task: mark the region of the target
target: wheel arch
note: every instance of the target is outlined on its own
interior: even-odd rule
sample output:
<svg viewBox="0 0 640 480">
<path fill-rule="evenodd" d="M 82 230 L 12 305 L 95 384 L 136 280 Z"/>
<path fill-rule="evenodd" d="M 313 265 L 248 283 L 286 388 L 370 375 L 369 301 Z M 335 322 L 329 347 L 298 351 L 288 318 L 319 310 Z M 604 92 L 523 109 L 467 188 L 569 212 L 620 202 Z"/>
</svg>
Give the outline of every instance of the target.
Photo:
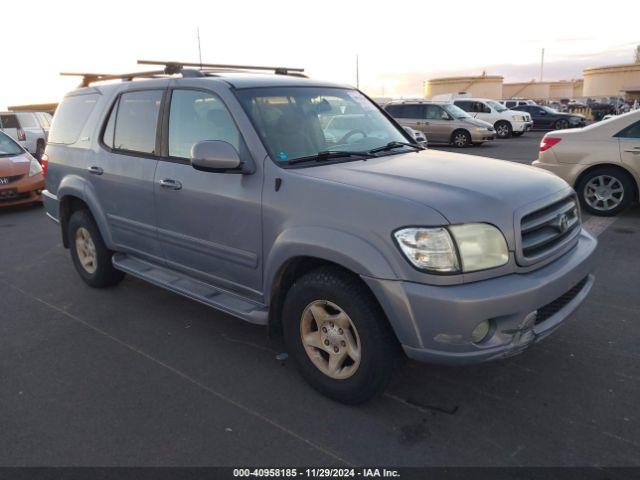
<svg viewBox="0 0 640 480">
<path fill-rule="evenodd" d="M 450 143 L 453 143 L 453 141 L 455 134 L 459 132 L 463 132 L 467 135 L 468 141 L 468 145 L 472 144 L 472 139 L 471 132 L 467 129 L 463 127 L 459 127 L 455 129 L 451 132 L 450 139 Z"/>
</svg>

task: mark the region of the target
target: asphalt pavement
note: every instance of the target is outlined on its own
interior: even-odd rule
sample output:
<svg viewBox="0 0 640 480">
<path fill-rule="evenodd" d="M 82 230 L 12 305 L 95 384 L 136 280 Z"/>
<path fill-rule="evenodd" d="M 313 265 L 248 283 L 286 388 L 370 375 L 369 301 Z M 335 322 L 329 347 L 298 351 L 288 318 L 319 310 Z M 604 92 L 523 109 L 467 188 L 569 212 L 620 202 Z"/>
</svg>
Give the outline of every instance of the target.
<svg viewBox="0 0 640 480">
<path fill-rule="evenodd" d="M 47 219 L 41 206 L 0 211 L 0 465 L 23 466 L 49 465 L 68 466 L 349 465 L 640 466 L 640 311 L 638 245 L 640 234 L 640 209 L 636 206 L 599 230 L 597 282 L 582 308 L 549 338 L 515 358 L 468 367 L 444 367 L 409 362 L 396 375 L 386 394 L 360 407 L 347 407 L 322 397 L 305 384 L 290 361 L 279 359 L 284 347 L 278 339 L 269 339 L 265 328 L 248 324 L 131 277 L 112 289 L 96 290 L 84 285 L 74 270 L 67 250 L 63 249 L 58 226 Z M 516 139 L 499 141 L 463 151 L 528 163 L 534 159 L 541 134 L 532 133 Z"/>
</svg>

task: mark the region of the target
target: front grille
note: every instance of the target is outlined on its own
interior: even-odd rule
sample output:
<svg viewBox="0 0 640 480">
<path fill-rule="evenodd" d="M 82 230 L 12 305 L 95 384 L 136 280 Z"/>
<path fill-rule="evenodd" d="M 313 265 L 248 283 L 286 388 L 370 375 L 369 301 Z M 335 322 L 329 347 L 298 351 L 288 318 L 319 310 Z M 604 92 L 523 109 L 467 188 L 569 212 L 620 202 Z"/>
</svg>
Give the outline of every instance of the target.
<svg viewBox="0 0 640 480">
<path fill-rule="evenodd" d="M 564 245 L 580 231 L 580 219 L 577 204 L 574 197 L 570 196 L 522 217 L 520 224 L 521 240 L 521 256 L 529 263 L 546 257 Z"/>
<path fill-rule="evenodd" d="M 576 285 L 555 300 L 537 310 L 537 314 L 535 322 L 536 325 L 543 322 L 548 319 L 564 307 L 574 299 L 587 283 L 588 277 L 585 277 Z"/>
<path fill-rule="evenodd" d="M 21 179 L 24 175 L 16 175 L 14 176 L 0 176 L 0 187 L 1 189 L 2 185 L 6 185 L 17 181 Z"/>
<path fill-rule="evenodd" d="M 8 196 L 6 196 L 0 197 L 0 203 L 19 200 L 25 199 L 29 198 L 30 194 L 31 193 L 27 192 L 25 193 L 21 193 Z"/>
</svg>

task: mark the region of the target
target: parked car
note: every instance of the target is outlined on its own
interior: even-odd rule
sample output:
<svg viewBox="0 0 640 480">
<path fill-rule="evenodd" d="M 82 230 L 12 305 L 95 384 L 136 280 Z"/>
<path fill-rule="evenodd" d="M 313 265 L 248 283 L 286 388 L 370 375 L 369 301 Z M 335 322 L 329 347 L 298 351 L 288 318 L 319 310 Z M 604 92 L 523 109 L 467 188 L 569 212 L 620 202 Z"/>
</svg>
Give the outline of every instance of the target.
<svg viewBox="0 0 640 480">
<path fill-rule="evenodd" d="M 617 214 L 638 199 L 640 188 L 640 111 L 633 111 L 588 126 L 580 129 L 556 131 L 546 134 L 541 143 L 539 157 L 532 165 L 553 172 L 575 187 L 584 210 L 595 215 L 608 216 Z"/>
<path fill-rule="evenodd" d="M 526 112 L 531 115 L 533 122 L 533 128 L 540 129 L 545 129 L 562 130 L 570 128 L 578 128 L 586 126 L 586 120 L 583 115 L 568 113 L 563 113 L 546 106 L 521 105 L 513 108 L 516 110 Z"/>
<path fill-rule="evenodd" d="M 509 99 L 505 100 L 501 100 L 500 103 L 509 109 L 514 109 L 514 107 L 522 105 L 536 105 L 538 104 L 534 101 L 529 99 Z"/>
<path fill-rule="evenodd" d="M 39 202 L 41 201 L 41 193 L 44 188 L 44 181 L 43 170 L 39 162 L 35 159 L 21 146 L 4 132 L 0 132 L 0 207 Z"/>
<path fill-rule="evenodd" d="M 25 148 L 39 160 L 44 152 L 49 132 L 50 124 L 52 118 L 50 114 L 45 112 L 0 112 L 0 129 L 4 131 L 15 140 L 19 142 L 21 146 Z"/>
<path fill-rule="evenodd" d="M 533 123 L 529 114 L 522 112 L 508 109 L 496 101 L 488 99 L 474 98 L 454 99 L 454 104 L 477 119 L 485 121 L 492 125 L 496 132 L 497 137 L 502 138 L 508 138 L 512 136 L 521 136 L 532 127 Z"/>
<path fill-rule="evenodd" d="M 530 167 L 485 158 L 423 149 L 394 121 L 357 89 L 295 76 L 282 67 L 277 75 L 242 75 L 237 65 L 228 73 L 171 66 L 172 77 L 146 79 L 100 84 L 99 77 L 84 77 L 82 87 L 65 96 L 58 108 L 46 152 L 49 158 L 44 199 L 48 215 L 59 223 L 63 241 L 81 278 L 93 288 L 118 284 L 125 272 L 240 318 L 282 332 L 287 352 L 306 380 L 323 394 L 346 403 L 361 403 L 382 390 L 405 355 L 417 360 L 450 364 L 473 363 L 516 355 L 551 333 L 582 303 L 592 286 L 596 240 L 582 228 L 574 191 L 561 179 Z M 360 114 L 357 128 L 336 141 L 325 137 L 321 126 L 331 117 Z"/>
<path fill-rule="evenodd" d="M 403 127 L 406 132 L 413 136 L 417 143 L 424 148 L 428 148 L 428 142 L 427 138 L 423 132 L 404 126 L 406 127 Z"/>
<path fill-rule="evenodd" d="M 495 138 L 495 131 L 491 124 L 473 118 L 461 109 L 450 103 L 440 103 L 418 100 L 411 101 L 397 101 L 387 104 L 384 108 L 386 112 L 397 120 L 400 124 L 423 132 L 431 143 L 438 143 L 451 144 L 460 148 L 472 145 L 480 145 Z"/>
</svg>

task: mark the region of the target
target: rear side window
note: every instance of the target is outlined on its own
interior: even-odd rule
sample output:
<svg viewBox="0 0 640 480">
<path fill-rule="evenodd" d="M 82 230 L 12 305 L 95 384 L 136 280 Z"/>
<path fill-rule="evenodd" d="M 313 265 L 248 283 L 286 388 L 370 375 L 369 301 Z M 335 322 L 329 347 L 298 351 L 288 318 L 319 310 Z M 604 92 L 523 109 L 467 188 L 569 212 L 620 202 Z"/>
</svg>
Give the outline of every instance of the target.
<svg viewBox="0 0 640 480">
<path fill-rule="evenodd" d="M 49 137 L 49 143 L 66 144 L 72 144 L 77 141 L 87 120 L 94 108 L 99 98 L 99 94 L 88 94 L 86 95 L 78 95 L 65 97 L 57 110 Z"/>
<path fill-rule="evenodd" d="M 20 128 L 20 126 L 16 117 L 14 114 L 3 114 L 5 115 L 0 115 L 0 119 L 1 127 L 4 129 L 16 128 Z"/>
<path fill-rule="evenodd" d="M 17 113 L 18 118 L 22 128 L 38 128 L 39 126 L 33 113 Z"/>
<path fill-rule="evenodd" d="M 425 117 L 424 106 L 417 104 L 409 104 L 405 105 L 404 104 L 403 118 L 414 119 L 422 119 Z"/>
<path fill-rule="evenodd" d="M 466 112 L 471 112 L 473 111 L 472 106 L 472 102 L 470 101 L 457 101 L 453 103 Z"/>
<path fill-rule="evenodd" d="M 402 117 L 402 105 L 390 105 L 385 108 L 385 109 L 387 113 L 393 117 L 400 118 Z"/>
<path fill-rule="evenodd" d="M 131 92 L 122 94 L 115 110 L 116 115 L 115 119 L 113 147 L 116 149 L 147 154 L 155 154 L 156 134 L 159 114 L 163 91 L 157 90 Z M 105 131 L 108 134 L 110 118 Z"/>
<path fill-rule="evenodd" d="M 617 134 L 616 133 L 616 137 L 638 139 L 640 139 L 640 121 L 627 127 Z"/>
</svg>

